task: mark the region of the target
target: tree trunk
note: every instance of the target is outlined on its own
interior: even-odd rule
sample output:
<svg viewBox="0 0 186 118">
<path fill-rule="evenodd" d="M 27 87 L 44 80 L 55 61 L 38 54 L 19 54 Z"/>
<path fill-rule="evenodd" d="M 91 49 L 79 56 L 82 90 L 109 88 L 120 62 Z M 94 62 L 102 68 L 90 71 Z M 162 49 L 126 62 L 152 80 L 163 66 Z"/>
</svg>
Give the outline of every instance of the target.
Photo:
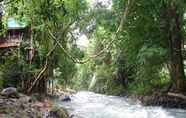
<svg viewBox="0 0 186 118">
<path fill-rule="evenodd" d="M 171 78 L 174 82 L 173 87 L 173 91 L 178 92 L 183 92 L 184 90 L 184 82 L 185 78 L 184 69 L 182 53 L 182 46 L 183 38 L 181 30 L 181 25 L 180 20 L 182 16 L 180 16 L 176 9 L 175 5 L 171 5 L 168 11 L 169 11 L 169 39 L 170 57 L 170 74 Z"/>
<path fill-rule="evenodd" d="M 0 36 L 4 35 L 3 34 L 3 27 L 2 14 L 0 10 Z"/>
</svg>

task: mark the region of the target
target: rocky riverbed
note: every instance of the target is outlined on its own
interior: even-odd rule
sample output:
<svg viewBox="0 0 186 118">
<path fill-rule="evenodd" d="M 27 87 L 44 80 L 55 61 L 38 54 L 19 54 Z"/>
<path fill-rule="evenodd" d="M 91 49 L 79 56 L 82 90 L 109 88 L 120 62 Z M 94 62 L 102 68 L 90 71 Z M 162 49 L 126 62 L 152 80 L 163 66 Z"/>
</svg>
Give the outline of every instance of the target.
<svg viewBox="0 0 186 118">
<path fill-rule="evenodd" d="M 17 92 L 14 88 L 9 88 L 2 91 L 0 97 L 0 118 L 69 118 L 69 116 L 67 112 L 64 108 L 60 108 L 54 105 L 53 100 L 51 97 L 47 96 L 43 96 L 39 94 L 34 94 L 30 96 L 25 95 Z"/>
<path fill-rule="evenodd" d="M 43 102 L 35 101 L 32 100 L 31 97 L 24 95 L 20 96 L 22 97 L 16 98 L 7 98 L 3 96 L 0 96 L 0 118 L 40 118 L 47 117 L 50 109 L 52 108 L 52 102 L 49 100 L 44 100 Z"/>
</svg>

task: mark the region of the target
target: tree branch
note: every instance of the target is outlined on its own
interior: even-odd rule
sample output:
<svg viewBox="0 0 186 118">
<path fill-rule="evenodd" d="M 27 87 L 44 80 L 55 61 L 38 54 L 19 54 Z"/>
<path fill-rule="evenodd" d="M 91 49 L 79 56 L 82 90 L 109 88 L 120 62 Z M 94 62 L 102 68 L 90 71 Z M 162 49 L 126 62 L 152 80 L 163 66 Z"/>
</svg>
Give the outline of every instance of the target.
<svg viewBox="0 0 186 118">
<path fill-rule="evenodd" d="M 59 40 L 55 37 L 49 29 L 48 28 L 49 33 L 53 40 L 55 40 L 55 41 L 59 47 L 63 50 L 66 55 L 75 63 L 83 64 L 89 61 L 89 59 L 83 61 L 79 61 L 81 60 L 75 58 L 71 55 L 69 54 L 67 50 L 63 47 Z"/>
<path fill-rule="evenodd" d="M 115 41 L 116 41 L 118 33 L 121 32 L 122 28 L 123 29 L 124 22 L 126 21 L 127 15 L 128 15 L 132 5 L 134 1 L 132 0 L 128 0 L 127 3 L 126 7 L 124 11 L 123 16 L 121 20 L 120 24 L 116 32 L 111 36 L 112 40 L 110 42 L 105 48 L 95 55 L 89 56 L 89 58 L 85 60 L 81 61 L 80 60 L 75 58 L 66 50 L 65 49 L 62 45 L 58 39 L 58 38 L 55 37 L 52 33 L 50 29 L 48 28 L 49 33 L 53 40 L 55 40 L 58 45 L 71 60 L 75 63 L 83 64 L 87 62 L 92 58 L 95 58 L 99 56 L 107 50 L 114 42 Z"/>
</svg>

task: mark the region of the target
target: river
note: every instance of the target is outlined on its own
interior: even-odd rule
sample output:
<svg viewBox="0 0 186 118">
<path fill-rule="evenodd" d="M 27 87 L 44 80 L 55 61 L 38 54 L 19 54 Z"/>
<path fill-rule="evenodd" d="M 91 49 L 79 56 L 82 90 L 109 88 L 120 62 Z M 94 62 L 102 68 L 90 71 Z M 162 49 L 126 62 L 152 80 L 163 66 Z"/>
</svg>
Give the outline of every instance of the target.
<svg viewBox="0 0 186 118">
<path fill-rule="evenodd" d="M 166 109 L 159 107 L 145 107 L 141 105 L 137 102 L 133 102 L 133 101 L 124 97 L 110 96 L 109 96 L 98 94 L 91 92 L 82 91 L 72 96 L 72 101 L 68 102 L 57 102 L 58 105 L 65 108 L 69 111 L 70 114 L 74 116 L 73 118 L 186 118 L 186 112 L 185 110 L 177 109 Z"/>
</svg>

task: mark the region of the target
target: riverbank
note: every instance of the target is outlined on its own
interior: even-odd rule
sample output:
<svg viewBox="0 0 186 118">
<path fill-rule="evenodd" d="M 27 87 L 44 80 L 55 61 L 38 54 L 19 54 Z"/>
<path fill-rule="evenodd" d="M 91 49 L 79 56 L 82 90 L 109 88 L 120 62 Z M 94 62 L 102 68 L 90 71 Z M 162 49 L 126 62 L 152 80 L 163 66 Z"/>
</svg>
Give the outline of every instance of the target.
<svg viewBox="0 0 186 118">
<path fill-rule="evenodd" d="M 19 98 L 8 98 L 4 96 L 0 96 L 0 118 L 36 118 L 43 117 L 47 116 L 50 110 L 53 106 L 53 102 L 51 100 L 47 99 L 46 99 L 42 101 L 34 100 L 35 98 L 21 94 Z"/>
<path fill-rule="evenodd" d="M 70 118 L 70 117 L 65 109 L 61 107 L 56 106 L 51 97 L 52 96 L 42 96 L 38 94 L 34 94 L 30 96 L 29 96 L 19 93 L 19 97 L 8 97 L 0 95 L 0 118 Z"/>
<path fill-rule="evenodd" d="M 141 104 L 145 106 L 160 106 L 166 108 L 173 108 L 182 109 L 186 109 L 186 100 L 185 95 L 176 93 L 169 93 L 165 94 L 161 94 L 147 95 L 143 95 L 131 94 L 126 96 L 131 99 L 140 101 Z"/>
</svg>

